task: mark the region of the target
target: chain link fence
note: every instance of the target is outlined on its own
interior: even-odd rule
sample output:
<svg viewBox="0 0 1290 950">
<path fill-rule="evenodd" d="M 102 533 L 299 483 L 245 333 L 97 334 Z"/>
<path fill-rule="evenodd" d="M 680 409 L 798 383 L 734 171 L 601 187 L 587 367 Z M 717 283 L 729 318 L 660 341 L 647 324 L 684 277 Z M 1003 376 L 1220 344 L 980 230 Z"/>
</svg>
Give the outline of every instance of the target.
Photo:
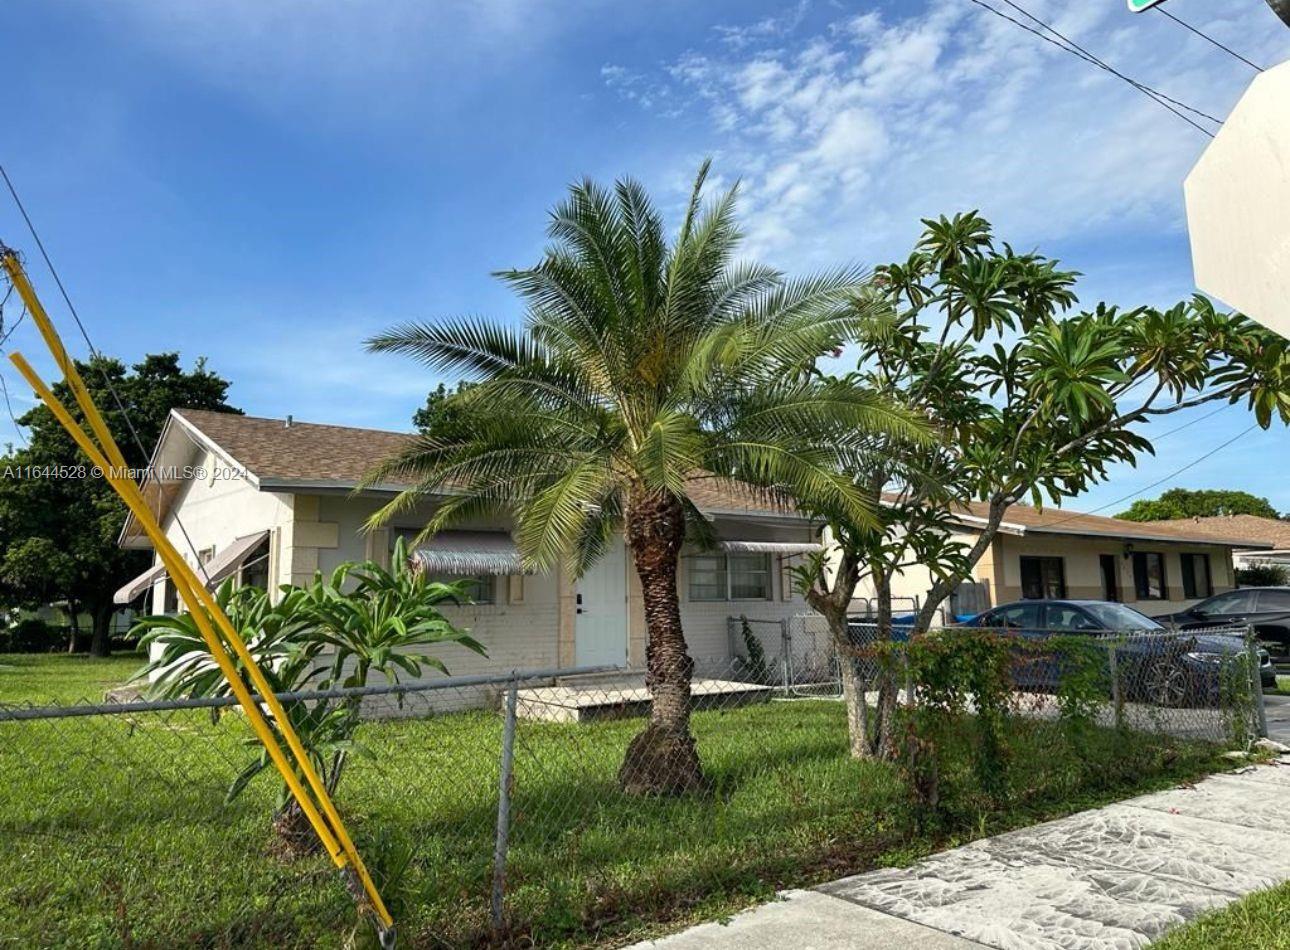
<svg viewBox="0 0 1290 950">
<path fill-rule="evenodd" d="M 282 696 L 283 702 L 313 703 L 342 697 L 361 705 L 362 720 L 351 740 L 318 754 L 345 757 L 334 798 L 397 921 L 400 946 L 587 943 L 628 931 L 633 921 L 692 915 L 723 900 L 762 898 L 776 888 L 843 873 L 907 843 L 907 784 L 897 768 L 851 758 L 838 655 L 821 617 L 776 621 L 730 618 L 731 661 L 695 670 L 691 723 L 711 794 L 665 799 L 620 793 L 617 770 L 651 703 L 643 673 L 615 670 L 551 670 Z M 373 938 L 326 854 L 313 853 L 282 808 L 280 782 L 271 769 L 230 793 L 258 750 L 244 716 L 226 699 L 57 706 L 0 706 L 0 946 L 306 947 L 371 945 Z M 1204 755 L 1195 740 L 1225 744 L 1259 731 L 1256 683 L 1264 658 L 1245 631 L 1234 638 L 1244 652 L 1206 659 L 1200 638 L 1119 636 L 1099 639 L 1107 663 L 1095 724 L 1110 738 L 1094 749 L 1063 750 L 1064 771 L 1055 767 L 1052 743 L 1038 728 L 1061 716 L 1061 661 L 1031 654 L 1013 670 L 1018 742 L 1043 754 L 1017 757 L 1019 796 L 1070 795 L 1091 765 L 1129 781 Z M 920 702 L 920 687 L 905 677 L 900 686 L 907 709 Z M 871 640 L 873 627 L 855 622 L 850 635 L 857 644 Z M 860 683 L 874 686 L 875 665 L 862 670 Z"/>
</svg>

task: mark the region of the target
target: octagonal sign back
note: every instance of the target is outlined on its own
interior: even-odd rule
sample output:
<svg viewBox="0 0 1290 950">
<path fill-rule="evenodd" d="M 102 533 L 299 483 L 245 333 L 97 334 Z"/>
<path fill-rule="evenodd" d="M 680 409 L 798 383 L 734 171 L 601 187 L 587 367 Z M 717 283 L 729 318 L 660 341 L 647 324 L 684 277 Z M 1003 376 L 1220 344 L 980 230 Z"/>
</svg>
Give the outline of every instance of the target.
<svg viewBox="0 0 1290 950">
<path fill-rule="evenodd" d="M 1195 281 L 1201 290 L 1282 335 L 1290 338 L 1290 61 L 1268 70 L 1254 80 L 1188 176 L 1184 186 Z"/>
</svg>

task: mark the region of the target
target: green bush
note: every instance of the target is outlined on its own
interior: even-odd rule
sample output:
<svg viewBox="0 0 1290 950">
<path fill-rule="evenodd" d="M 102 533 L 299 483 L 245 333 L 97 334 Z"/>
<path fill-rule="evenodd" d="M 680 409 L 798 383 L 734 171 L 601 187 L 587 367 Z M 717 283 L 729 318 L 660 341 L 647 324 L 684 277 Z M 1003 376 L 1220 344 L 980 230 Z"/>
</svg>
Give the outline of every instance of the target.
<svg viewBox="0 0 1290 950">
<path fill-rule="evenodd" d="M 1056 670 L 1056 734 L 1045 740 L 1066 761 L 1077 763 L 1089 760 L 1090 745 L 1102 740 L 1092 722 L 1096 703 L 1106 697 L 1105 654 L 1095 643 L 1076 637 L 1055 637 L 1037 642 L 980 630 L 944 630 L 906 644 L 891 644 L 884 662 L 904 665 L 904 675 L 916 694 L 916 702 L 902 714 L 902 727 L 895 752 L 909 788 L 917 825 L 950 827 L 983 810 L 1011 807 L 1026 793 L 1012 782 L 1019 737 L 1050 730 L 1048 724 L 1019 715 L 1025 684 L 1041 666 Z"/>
<path fill-rule="evenodd" d="M 1284 566 L 1275 564 L 1264 564 L 1236 570 L 1235 575 L 1237 585 L 1241 587 L 1256 587 L 1285 586 L 1290 585 L 1290 572 Z"/>
<path fill-rule="evenodd" d="M 20 621 L 0 633 L 0 653 L 39 653 L 50 652 L 67 648 L 68 628 L 56 626 L 38 618 L 29 618 Z"/>
</svg>

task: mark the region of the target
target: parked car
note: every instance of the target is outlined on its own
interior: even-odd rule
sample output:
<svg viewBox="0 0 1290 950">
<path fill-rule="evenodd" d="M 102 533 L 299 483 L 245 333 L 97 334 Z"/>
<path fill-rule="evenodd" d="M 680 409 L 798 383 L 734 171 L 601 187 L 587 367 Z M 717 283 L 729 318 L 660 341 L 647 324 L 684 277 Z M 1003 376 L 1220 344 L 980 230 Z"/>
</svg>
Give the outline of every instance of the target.
<svg viewBox="0 0 1290 950">
<path fill-rule="evenodd" d="M 1202 600 L 1185 610 L 1153 618 L 1166 625 L 1184 630 L 1218 626 L 1252 626 L 1258 638 L 1270 644 L 1279 655 L 1290 654 L 1290 587 L 1269 587 L 1265 588 L 1245 588 L 1224 592 Z"/>
<path fill-rule="evenodd" d="M 972 618 L 965 626 L 1012 631 L 1029 640 L 1074 634 L 1101 635 L 1126 634 L 1124 641 L 1116 643 L 1117 671 L 1120 681 L 1131 685 L 1133 698 L 1157 704 L 1175 706 L 1196 699 L 1217 697 L 1224 660 L 1241 655 L 1247 647 L 1240 634 L 1193 632 L 1178 636 L 1171 628 L 1123 604 L 1085 600 L 1028 600 L 1002 605 Z M 1046 692 L 1055 691 L 1060 675 L 1056 659 L 1022 663 L 1014 674 L 1018 688 Z M 1257 650 L 1261 685 L 1265 688 L 1276 686 L 1276 673 L 1266 649 Z"/>
</svg>

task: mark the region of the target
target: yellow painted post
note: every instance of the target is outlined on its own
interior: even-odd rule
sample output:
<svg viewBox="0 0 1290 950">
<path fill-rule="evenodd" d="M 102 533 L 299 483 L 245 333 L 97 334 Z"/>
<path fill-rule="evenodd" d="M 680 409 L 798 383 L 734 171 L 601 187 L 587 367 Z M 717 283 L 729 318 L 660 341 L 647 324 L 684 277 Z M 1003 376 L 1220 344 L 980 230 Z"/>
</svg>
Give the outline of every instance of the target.
<svg viewBox="0 0 1290 950">
<path fill-rule="evenodd" d="M 393 922 L 334 805 L 276 696 L 239 636 L 212 595 L 168 539 L 147 504 L 138 485 L 129 477 L 128 466 L 14 253 L 6 248 L 1 258 L 6 271 L 24 301 L 98 441 L 97 446 L 19 353 L 10 358 L 93 464 L 99 467 L 152 541 L 218 665 L 271 758 L 336 864 L 351 867 L 384 931 L 391 930 Z M 234 649 L 278 725 L 279 730 L 318 802 L 305 790 L 264 717 L 225 650 L 225 642 Z"/>
</svg>

